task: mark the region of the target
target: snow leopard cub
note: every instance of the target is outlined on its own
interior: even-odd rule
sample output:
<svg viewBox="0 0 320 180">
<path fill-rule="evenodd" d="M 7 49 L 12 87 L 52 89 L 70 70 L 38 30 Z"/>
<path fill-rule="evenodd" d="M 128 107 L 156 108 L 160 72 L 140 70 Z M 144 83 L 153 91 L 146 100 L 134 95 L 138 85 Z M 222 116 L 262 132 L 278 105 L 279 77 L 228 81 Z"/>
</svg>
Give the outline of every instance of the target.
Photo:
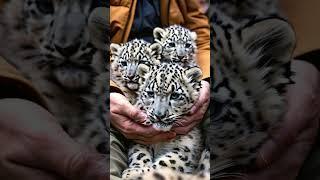
<svg viewBox="0 0 320 180">
<path fill-rule="evenodd" d="M 171 62 L 178 63 L 182 66 L 187 67 L 197 66 L 196 60 L 197 46 L 196 42 L 197 38 L 196 32 L 193 32 L 188 29 L 183 27 L 179 25 L 172 25 L 163 29 L 158 27 L 154 29 L 153 33 L 155 41 L 161 45 L 162 49 L 162 57 L 161 62 Z"/>
<path fill-rule="evenodd" d="M 148 124 L 159 130 L 165 131 L 169 131 L 174 124 L 183 116 L 187 114 L 199 96 L 202 72 L 199 67 L 192 67 L 186 68 L 174 63 L 161 63 L 160 65 L 148 66 L 144 64 L 139 65 L 138 72 L 140 79 L 140 87 L 138 99 L 136 106 L 140 107 L 148 116 Z M 157 170 L 161 168 L 167 167 L 182 173 L 195 173 L 203 147 L 203 145 L 200 129 L 196 127 L 191 132 L 186 135 L 182 135 L 178 136 L 173 140 L 152 145 L 134 144 L 129 150 L 129 168 L 124 171 L 122 175 L 123 179 L 134 179 L 150 171 Z"/>
<path fill-rule="evenodd" d="M 105 122 L 100 119 L 92 118 L 91 114 L 92 106 L 96 102 L 90 103 L 84 99 L 92 94 L 93 82 L 98 74 L 90 64 L 94 61 L 103 61 L 100 51 L 92 45 L 88 19 L 96 7 L 94 0 L 72 2 L 48 0 L 44 1 L 16 0 L 12 0 L 5 3 L 0 15 L 0 37 L 1 41 L 0 50 L 0 54 L 13 66 L 41 93 L 49 111 L 53 114 L 55 118 L 69 135 L 78 142 L 92 148 L 96 149 L 102 153 L 108 153 L 108 134 L 106 130 Z M 71 9 L 69 12 L 64 9 Z"/>
<path fill-rule="evenodd" d="M 256 159 L 259 155 L 259 150 L 269 137 L 270 130 L 281 122 L 287 107 L 284 93 L 287 86 L 292 83 L 291 61 L 295 44 L 295 34 L 290 24 L 283 19 L 273 15 L 274 10 L 265 6 L 264 11 L 260 11 L 257 6 L 263 5 L 266 0 L 258 1 L 241 1 L 242 7 L 237 4 L 232 4 L 233 1 L 222 1 L 216 0 L 211 7 L 211 55 L 212 61 L 211 67 L 216 76 L 211 76 L 213 83 L 211 97 L 212 109 L 209 114 L 212 118 L 208 130 L 208 144 L 211 150 L 211 177 L 215 179 L 220 179 L 237 176 L 244 178 L 244 174 L 252 167 L 254 167 Z M 230 12 L 221 8 L 223 7 L 230 8 Z M 220 7 L 215 3 L 221 3 Z"/>
<path fill-rule="evenodd" d="M 136 100 L 137 94 L 139 87 L 138 80 L 139 82 L 139 76 L 136 72 L 139 64 L 142 63 L 149 65 L 154 64 L 159 64 L 161 50 L 161 46 L 158 44 L 151 44 L 141 39 L 136 39 L 120 45 L 113 43 L 110 45 L 111 55 L 111 80 L 113 80 L 125 94 L 133 105 Z"/>
</svg>

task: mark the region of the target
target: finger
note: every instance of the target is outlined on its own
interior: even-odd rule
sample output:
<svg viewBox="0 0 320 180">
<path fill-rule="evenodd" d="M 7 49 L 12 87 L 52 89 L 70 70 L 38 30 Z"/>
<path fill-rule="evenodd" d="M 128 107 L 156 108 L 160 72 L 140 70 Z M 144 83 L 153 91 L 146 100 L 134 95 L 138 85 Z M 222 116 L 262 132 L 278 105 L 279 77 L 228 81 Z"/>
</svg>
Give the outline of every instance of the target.
<svg viewBox="0 0 320 180">
<path fill-rule="evenodd" d="M 202 83 L 202 88 L 200 90 L 200 94 L 199 98 L 195 104 L 193 106 L 190 111 L 190 114 L 194 114 L 203 104 L 209 101 L 210 97 L 210 90 L 208 82 L 204 81 L 200 82 Z"/>
<path fill-rule="evenodd" d="M 269 140 L 265 143 L 259 152 L 259 155 L 256 162 L 257 166 L 257 167 L 261 168 L 266 166 L 270 164 L 284 154 L 284 152 L 288 150 L 288 146 L 289 146 L 294 143 L 298 140 L 297 137 L 304 137 L 303 134 L 307 134 L 304 136 L 311 137 L 315 137 L 316 135 L 316 130 L 318 126 L 318 122 L 319 121 L 315 120 L 310 123 L 308 123 L 308 126 L 303 128 L 302 131 L 298 129 L 294 129 L 295 125 L 291 124 L 295 122 L 287 121 L 286 120 L 283 126 L 285 126 L 290 127 L 291 128 L 279 128 L 281 129 L 276 131 L 279 133 L 271 133 L 274 135 L 271 135 Z"/>
<path fill-rule="evenodd" d="M 2 179 L 19 180 L 23 179 L 24 180 L 64 180 L 64 178 L 58 176 L 58 175 L 51 173 L 47 172 L 44 170 L 42 170 L 17 164 L 13 162 L 5 161 L 7 162 L 3 162 L 0 172 L 0 178 Z"/>
<path fill-rule="evenodd" d="M 175 128 L 181 127 L 185 127 L 190 125 L 196 121 L 201 121 L 202 118 L 198 118 L 203 116 L 204 115 L 198 112 L 197 113 L 190 116 L 187 116 L 182 119 L 178 119 L 173 126 L 173 130 Z"/>
<path fill-rule="evenodd" d="M 178 127 L 182 127 L 190 125 L 194 120 L 191 116 L 186 116 L 182 119 L 178 119 L 175 123 L 174 122 L 173 129 Z"/>
<path fill-rule="evenodd" d="M 267 179 L 265 180 L 272 179 L 295 179 L 297 174 L 301 168 L 302 165 L 312 146 L 315 141 L 317 133 L 317 128 L 310 126 L 311 127 L 306 129 L 297 137 L 295 142 L 287 148 L 285 152 L 276 160 L 271 164 L 269 164 L 268 168 L 263 168 L 259 170 L 253 172 L 248 175 L 248 180 L 253 180 L 257 179 L 262 180 Z M 318 122 L 316 122 L 312 125 L 318 125 Z"/>
<path fill-rule="evenodd" d="M 308 125 L 312 124 L 315 120 L 319 118 L 319 113 L 318 109 L 313 107 L 318 107 L 319 100 L 313 99 L 312 95 L 308 93 L 302 94 L 298 92 L 295 86 L 291 86 L 288 90 L 287 96 L 288 106 L 288 110 L 284 117 L 284 121 L 282 122 L 280 127 L 278 127 L 271 132 L 270 133 L 270 140 L 265 143 L 262 147 L 260 153 L 263 158 L 260 158 L 257 160 L 257 164 L 264 164 L 264 160 L 265 161 L 271 162 L 279 157 L 282 153 L 282 151 L 286 150 L 289 145 L 293 143 L 293 142 L 299 134 L 306 129 Z M 302 107 L 310 107 L 307 109 L 301 110 Z M 299 93 L 298 98 L 295 94 Z"/>
<path fill-rule="evenodd" d="M 117 108 L 111 108 L 113 109 L 113 113 L 120 114 L 120 115 L 124 115 L 132 120 L 133 120 L 137 122 L 141 123 L 145 121 L 147 117 L 147 115 L 131 104 L 130 103 L 130 102 L 125 99 L 123 100 L 118 100 L 122 102 L 120 103 L 119 103 Z"/>
<path fill-rule="evenodd" d="M 124 116 L 116 114 L 112 114 L 112 118 L 114 118 L 115 119 L 111 121 L 112 125 L 117 128 L 120 132 L 128 138 L 132 139 L 133 136 L 138 135 L 142 136 L 146 138 L 156 136 L 154 135 L 161 133 L 150 126 L 144 126 L 135 122 L 128 118 Z"/>
<path fill-rule="evenodd" d="M 198 100 L 193 106 L 190 111 L 190 114 L 193 114 L 199 110 L 203 105 L 204 104 L 208 102 L 209 102 L 209 94 L 207 93 L 203 94 L 201 94 Z"/>
<path fill-rule="evenodd" d="M 42 169 L 59 175 L 67 179 L 88 179 L 88 177 L 95 177 L 92 179 L 105 179 L 108 177 L 106 173 L 107 165 L 104 159 L 101 158 L 99 154 L 93 153 L 90 152 L 74 141 L 62 128 L 58 123 L 58 121 L 47 111 L 38 105 L 29 101 L 23 102 L 18 102 L 25 104 L 24 109 L 20 109 L 12 123 L 16 120 L 20 120 L 19 126 L 16 124 L 12 124 L 11 132 L 12 130 L 12 141 L 10 151 L 4 153 L 9 161 L 14 162 L 37 169 Z M 30 121 L 23 121 L 24 118 Z M 9 114 L 8 119 L 12 118 Z M 27 113 L 30 111 L 34 113 Z"/>
<path fill-rule="evenodd" d="M 43 161 L 50 165 L 51 165 L 51 169 L 56 168 L 56 172 L 63 175 L 67 179 L 74 180 L 72 179 L 87 180 L 93 179 L 102 180 L 106 180 L 109 176 L 107 169 L 108 169 L 106 158 L 99 154 L 98 154 L 83 150 L 80 148 L 74 149 L 72 150 L 75 146 L 69 148 L 71 149 L 64 149 L 68 147 L 64 147 L 62 151 L 59 147 L 59 153 L 54 153 L 49 150 L 47 155 L 40 155 L 40 159 L 43 157 Z M 57 158 L 65 158 L 60 160 L 62 161 L 57 162 Z"/>
<path fill-rule="evenodd" d="M 126 101 L 124 102 L 123 102 L 119 108 L 120 112 L 118 112 L 119 115 L 119 113 L 123 115 L 124 115 L 133 120 L 137 122 L 141 122 L 140 123 L 144 122 L 147 117 L 146 114 L 145 114 L 142 112 L 137 108 L 132 105 L 127 101 Z"/>
<path fill-rule="evenodd" d="M 190 124 L 186 126 L 173 128 L 173 131 L 180 135 L 184 135 L 190 132 L 195 126 L 199 124 L 200 120 L 196 120 L 194 121 Z"/>
<path fill-rule="evenodd" d="M 130 131 L 134 134 L 140 135 L 144 137 L 149 138 L 153 137 L 159 134 L 160 133 L 162 132 L 155 129 L 151 126 L 146 126 L 140 125 L 135 123 L 134 125 L 129 128 L 133 129 Z"/>
<path fill-rule="evenodd" d="M 52 127 L 57 130 L 55 136 L 44 137 L 44 139 L 40 139 L 32 140 L 32 142 L 38 141 L 37 144 L 27 144 L 30 152 L 28 152 L 24 149 L 19 153 L 12 154 L 8 156 L 11 159 L 17 160 L 27 166 L 31 166 L 35 168 L 41 168 L 48 171 L 58 174 L 66 179 L 75 179 L 84 180 L 95 179 L 100 180 L 104 179 L 105 180 L 108 176 L 107 172 L 108 164 L 103 156 L 94 152 L 91 152 L 83 147 L 77 143 L 72 139 L 61 129 Z"/>
<path fill-rule="evenodd" d="M 189 115 L 189 116 L 187 115 L 182 119 L 177 120 L 175 124 L 174 123 L 173 128 L 179 127 L 188 126 L 194 122 L 195 121 L 200 121 L 204 118 L 203 117 L 207 110 L 208 109 L 209 101 L 205 103 L 204 103 L 200 109 L 193 114 Z"/>
</svg>

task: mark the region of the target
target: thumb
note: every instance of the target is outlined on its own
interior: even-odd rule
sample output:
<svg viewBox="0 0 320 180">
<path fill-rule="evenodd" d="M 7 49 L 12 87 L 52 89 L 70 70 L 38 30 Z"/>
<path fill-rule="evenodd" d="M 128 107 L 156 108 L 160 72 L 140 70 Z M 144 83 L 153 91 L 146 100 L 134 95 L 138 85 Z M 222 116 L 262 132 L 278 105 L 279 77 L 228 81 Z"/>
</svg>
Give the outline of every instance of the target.
<svg viewBox="0 0 320 180">
<path fill-rule="evenodd" d="M 284 117 L 284 121 L 279 124 L 270 131 L 269 140 L 265 143 L 263 145 L 259 152 L 256 164 L 258 167 L 262 168 L 269 165 L 274 161 L 278 159 L 286 151 L 297 141 L 297 137 L 303 132 L 313 127 L 317 127 L 318 126 L 313 124 L 317 121 L 312 121 L 311 117 L 307 117 L 305 114 L 305 111 L 301 112 L 294 109 L 289 109 Z"/>
<path fill-rule="evenodd" d="M 61 171 L 65 170 L 65 175 L 64 173 L 65 178 L 72 180 L 106 180 L 109 175 L 108 169 L 109 159 L 107 159 L 106 154 L 104 158 L 104 156 L 100 154 L 85 152 L 81 152 L 78 154 L 70 154 L 69 159 L 66 159 L 65 163 L 60 170 Z"/>
<path fill-rule="evenodd" d="M 55 136 L 45 137 L 47 141 L 42 141 L 42 143 L 37 146 L 32 148 L 31 151 L 33 155 L 31 159 L 30 165 L 56 173 L 68 180 L 93 180 L 91 179 L 104 180 L 109 179 L 108 166 L 109 164 L 107 156 L 93 152 L 88 149 L 77 143 L 66 134 L 62 129 L 57 127 L 57 132 Z"/>
<path fill-rule="evenodd" d="M 74 141 L 62 128 L 54 117 L 47 111 L 38 105 L 28 101 L 11 101 L 6 102 L 6 106 L 0 106 L 5 110 L 5 108 L 12 108 L 18 105 L 24 108 L 17 108 L 16 116 L 12 116 L 10 113 L 4 114 L 4 118 L 10 120 L 7 122 L 2 122 L 1 126 L 6 127 L 7 125 L 11 135 L 13 136 L 8 136 L 12 142 L 13 146 L 7 153 L 6 158 L 12 162 L 31 168 L 45 171 L 66 179 L 86 180 L 93 179 L 103 180 L 108 179 L 108 166 L 107 159 L 101 155 L 90 151 Z M 3 131 L 7 129 L 5 127 Z"/>
<path fill-rule="evenodd" d="M 110 112 L 116 114 L 123 116 L 125 116 L 129 119 L 141 123 L 145 121 L 147 117 L 148 116 L 136 107 L 131 104 L 126 97 L 118 93 L 111 93 L 110 96 Z"/>
<path fill-rule="evenodd" d="M 131 102 L 127 101 L 123 101 L 123 103 L 121 105 L 120 110 L 122 111 L 123 115 L 127 116 L 128 118 L 140 123 L 144 122 L 146 119 L 147 117 L 148 116 L 136 107 L 129 103 Z"/>
</svg>

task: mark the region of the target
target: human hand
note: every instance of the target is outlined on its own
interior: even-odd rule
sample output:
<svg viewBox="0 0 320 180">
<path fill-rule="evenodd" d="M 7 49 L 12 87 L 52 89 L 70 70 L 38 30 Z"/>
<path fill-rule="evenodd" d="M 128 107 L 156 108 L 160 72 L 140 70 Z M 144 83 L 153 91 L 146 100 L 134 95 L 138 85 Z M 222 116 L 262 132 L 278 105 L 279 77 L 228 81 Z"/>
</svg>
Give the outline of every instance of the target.
<svg viewBox="0 0 320 180">
<path fill-rule="evenodd" d="M 18 99 L 0 99 L 0 140 L 1 144 L 0 149 L 0 179 L 21 180 L 59 180 L 63 179 L 68 180 L 89 180 L 93 179 L 104 180 L 109 179 L 107 159 L 101 155 L 90 151 L 78 144 L 66 134 L 51 114 L 41 107 L 34 103 L 26 100 Z"/>
<path fill-rule="evenodd" d="M 125 96 L 118 93 L 110 93 L 110 103 L 111 123 L 114 127 L 122 133 L 126 138 L 134 141 L 141 144 L 153 144 L 159 142 L 168 141 L 174 138 L 177 135 L 173 132 L 161 132 L 156 130 L 151 126 L 145 126 L 141 124 L 147 119 L 147 115 L 132 105 L 130 103 Z"/>
<path fill-rule="evenodd" d="M 210 84 L 206 81 L 201 81 L 202 86 L 200 90 L 200 93 L 198 101 L 196 102 L 190 111 L 190 115 L 185 116 L 181 119 L 174 125 L 172 130 L 178 134 L 182 134 L 182 135 L 186 134 L 192 130 L 193 128 L 201 122 L 206 112 L 210 102 Z"/>
<path fill-rule="evenodd" d="M 270 132 L 271 139 L 266 142 L 261 149 L 257 161 L 257 163 L 259 170 L 248 174 L 246 179 L 253 180 L 259 179 L 260 180 L 267 180 L 271 179 L 276 180 L 284 180 L 282 179 L 291 180 L 296 179 L 300 169 L 315 140 L 319 125 L 319 119 L 320 111 L 319 107 L 320 103 L 320 97 L 318 93 L 320 92 L 320 74 L 316 68 L 305 62 L 296 60 L 292 62 L 292 67 L 296 74 L 295 79 L 295 84 L 289 86 L 287 94 L 288 110 L 281 125 Z"/>
</svg>

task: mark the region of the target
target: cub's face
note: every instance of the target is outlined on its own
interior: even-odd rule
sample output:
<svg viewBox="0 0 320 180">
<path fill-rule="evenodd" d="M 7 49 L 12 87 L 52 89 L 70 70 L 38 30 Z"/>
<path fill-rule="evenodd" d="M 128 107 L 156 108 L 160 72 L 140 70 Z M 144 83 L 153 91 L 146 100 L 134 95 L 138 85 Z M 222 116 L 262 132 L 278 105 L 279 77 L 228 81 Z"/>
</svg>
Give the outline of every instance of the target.
<svg viewBox="0 0 320 180">
<path fill-rule="evenodd" d="M 139 73 L 142 78 L 140 79 L 142 84 L 140 88 L 140 94 L 138 100 L 140 104 L 139 105 L 144 109 L 154 128 L 164 131 L 169 131 L 174 123 L 189 111 L 197 99 L 199 95 L 200 86 L 201 70 L 197 67 L 186 69 L 176 64 L 168 64 L 164 63 L 157 66 L 151 67 L 151 68 L 143 64 L 139 66 Z"/>
<path fill-rule="evenodd" d="M 111 59 L 112 63 L 111 68 L 113 72 L 113 76 L 118 75 L 118 78 L 122 80 L 127 88 L 136 91 L 139 87 L 138 80 L 139 82 L 139 76 L 137 72 L 138 65 L 142 63 L 149 66 L 155 64 L 159 64 L 160 55 L 161 51 L 161 46 L 158 44 L 151 44 L 143 40 L 136 39 L 129 42 L 121 45 L 113 44 L 110 45 L 112 55 Z"/>
<path fill-rule="evenodd" d="M 27 58 L 40 59 L 39 67 L 49 67 L 55 81 L 61 85 L 71 89 L 82 88 L 88 85 L 92 74 L 91 70 L 89 66 L 96 51 L 90 43 L 90 37 L 88 25 L 88 21 L 90 14 L 96 7 L 101 5 L 97 1 L 91 0 L 72 1 L 68 0 L 12 0 L 7 4 L 5 15 L 10 22 L 6 23 L 16 32 L 15 36 L 19 39 L 18 37 L 29 38 L 28 46 L 24 50 L 31 50 L 35 51 Z"/>
<path fill-rule="evenodd" d="M 174 25 L 164 29 L 160 28 L 155 28 L 154 31 L 154 35 L 155 41 L 161 44 L 163 49 L 163 50 L 162 54 L 165 59 L 176 62 L 187 62 L 191 60 L 194 60 L 194 56 L 196 53 L 197 46 L 196 45 L 196 41 L 197 37 L 196 33 L 178 25 Z"/>
</svg>

